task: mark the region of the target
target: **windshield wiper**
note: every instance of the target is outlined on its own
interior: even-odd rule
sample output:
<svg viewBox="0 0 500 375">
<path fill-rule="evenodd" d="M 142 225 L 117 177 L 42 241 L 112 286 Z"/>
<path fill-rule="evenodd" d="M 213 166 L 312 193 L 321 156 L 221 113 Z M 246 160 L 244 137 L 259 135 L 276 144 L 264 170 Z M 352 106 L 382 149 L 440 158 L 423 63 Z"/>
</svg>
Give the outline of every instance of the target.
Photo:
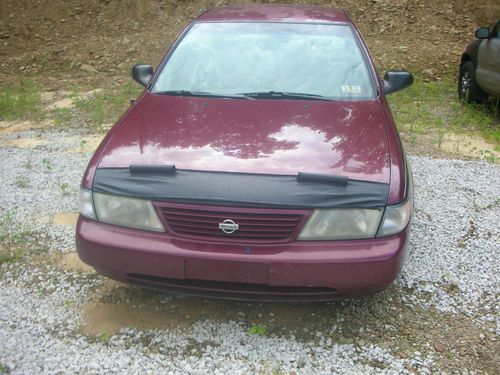
<svg viewBox="0 0 500 375">
<path fill-rule="evenodd" d="M 243 94 L 234 94 L 214 93 L 201 91 L 179 90 L 169 90 L 167 91 L 161 91 L 153 92 L 153 94 L 163 95 L 180 96 L 206 97 L 229 98 L 248 99 L 252 99 Z"/>
<path fill-rule="evenodd" d="M 239 94 L 245 96 L 257 99 L 286 99 L 319 100 L 326 100 L 326 98 L 322 96 L 317 94 L 299 93 L 292 92 L 270 91 L 263 91 L 261 92 L 255 92 L 243 93 Z"/>
</svg>

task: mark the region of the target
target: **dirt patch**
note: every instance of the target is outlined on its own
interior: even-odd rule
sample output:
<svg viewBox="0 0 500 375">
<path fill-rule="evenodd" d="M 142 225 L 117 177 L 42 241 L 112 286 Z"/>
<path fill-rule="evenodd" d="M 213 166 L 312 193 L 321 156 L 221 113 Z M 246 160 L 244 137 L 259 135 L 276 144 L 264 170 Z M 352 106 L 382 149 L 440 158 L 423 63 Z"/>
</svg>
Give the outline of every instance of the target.
<svg viewBox="0 0 500 375">
<path fill-rule="evenodd" d="M 8 146 L 17 148 L 32 149 L 44 146 L 48 143 L 48 139 L 38 138 L 19 138 L 17 139 L 10 140 L 6 142 L 5 142 Z"/>
<path fill-rule="evenodd" d="M 431 308 L 423 308 L 403 302 L 406 291 L 393 285 L 385 292 L 368 299 L 341 301 L 326 303 L 273 303 L 243 302 L 176 296 L 125 285 L 116 285 L 102 288 L 98 301 L 85 304 L 82 308 L 83 332 L 88 335 L 114 334 L 125 328 L 135 328 L 141 330 L 166 329 L 182 329 L 198 321 L 236 321 L 247 327 L 257 324 L 265 326 L 267 333 L 294 337 L 303 341 L 328 340 L 334 343 L 363 347 L 370 344 L 386 349 L 399 358 L 412 358 L 418 350 L 423 356 L 432 355 L 442 370 L 451 372 L 457 368 L 466 368 L 470 370 L 480 370 L 493 373 L 500 358 L 500 347 L 496 339 L 494 322 L 477 324 L 471 316 L 446 314 Z M 408 367 L 410 371 L 418 372 L 418 368 Z"/>
<path fill-rule="evenodd" d="M 16 132 L 43 129 L 52 126 L 52 121 L 46 120 L 37 122 L 27 121 L 0 121 L 0 134 L 8 134 Z"/>
<path fill-rule="evenodd" d="M 67 150 L 67 152 L 74 153 L 85 153 L 94 152 L 97 148 L 101 142 L 105 135 L 103 134 L 96 134 L 98 135 L 81 136 L 63 137 L 58 141 L 63 144 L 78 144 L 78 146 L 72 147 Z"/>
<path fill-rule="evenodd" d="M 192 0 L 102 1 L 97 0 L 56 2 L 45 1 L 28 3 L 11 0 L 3 0 L 0 6 L 0 54 L 1 58 L 0 70 L 6 73 L 16 72 L 21 73 L 61 70 L 73 70 L 75 75 L 97 75 L 101 72 L 127 71 L 134 62 L 143 61 L 157 64 L 165 52 L 166 48 L 191 20 L 203 12 L 218 5 L 239 4 L 240 0 L 215 1 L 207 0 L 196 1 Z M 436 74 L 451 69 L 455 70 L 464 47 L 473 37 L 475 28 L 480 25 L 489 25 L 500 10 L 498 2 L 491 0 L 457 0 L 449 2 L 438 2 L 427 0 L 380 0 L 300 1 L 284 0 L 279 3 L 312 3 L 346 9 L 359 25 L 377 61 L 380 68 L 409 68 L 425 70 L 428 78 L 433 79 Z"/>
<path fill-rule="evenodd" d="M 488 143 L 481 137 L 477 135 L 473 136 L 454 134 L 450 133 L 444 135 L 440 146 L 444 151 L 489 160 L 500 160 L 500 152 L 496 151 L 495 145 Z"/>
<path fill-rule="evenodd" d="M 76 226 L 77 221 L 78 217 L 78 214 L 74 213 L 58 213 L 54 215 L 52 223 L 54 224 L 69 225 Z"/>
<path fill-rule="evenodd" d="M 76 252 L 69 252 L 71 253 L 66 253 L 62 255 L 58 262 L 58 265 L 66 270 L 77 272 L 95 272 L 92 267 L 82 262 Z"/>
<path fill-rule="evenodd" d="M 82 315 L 83 321 L 82 330 L 86 335 L 114 334 L 118 332 L 123 328 L 134 328 L 142 330 L 159 329 L 166 329 L 185 325 L 186 319 L 181 315 L 171 310 L 167 310 L 158 306 L 144 305 L 132 307 L 131 305 L 119 304 L 90 303 L 82 307 Z"/>
<path fill-rule="evenodd" d="M 97 135 L 61 137 L 57 143 L 71 146 L 67 148 L 66 152 L 73 153 L 90 153 L 95 151 L 105 135 L 103 134 L 95 134 Z M 27 149 L 33 149 L 51 144 L 49 140 L 45 138 L 35 138 L 19 137 L 19 138 L 7 140 L 0 140 L 0 145 L 7 147 L 11 147 Z M 27 128 L 22 130 L 28 130 Z M 26 126 L 29 127 L 28 123 Z"/>
<path fill-rule="evenodd" d="M 46 108 L 49 110 L 54 110 L 61 109 L 70 108 L 74 106 L 73 101 L 72 99 L 68 98 L 65 98 L 58 100 L 53 103 Z"/>
<path fill-rule="evenodd" d="M 479 159 L 494 163 L 500 163 L 500 155 L 496 146 L 487 142 L 478 134 L 467 136 L 454 133 L 446 133 L 442 135 L 441 144 L 439 144 L 439 138 L 432 132 L 413 135 L 407 132 L 400 131 L 400 135 L 406 152 L 410 155 L 424 156 L 434 158 L 449 158 L 461 160 L 472 160 Z M 457 149 L 457 142 L 458 144 L 458 152 Z"/>
<path fill-rule="evenodd" d="M 54 93 L 46 92 L 42 93 L 42 101 L 47 102 L 53 101 L 47 108 L 49 110 L 66 109 L 71 108 L 75 106 L 75 101 L 80 100 L 87 100 L 104 89 L 101 88 L 96 89 L 84 92 L 71 94 L 70 92 L 59 92 L 58 96 L 62 98 L 53 102 Z M 46 100 L 44 100 L 44 95 L 45 97 Z"/>
</svg>

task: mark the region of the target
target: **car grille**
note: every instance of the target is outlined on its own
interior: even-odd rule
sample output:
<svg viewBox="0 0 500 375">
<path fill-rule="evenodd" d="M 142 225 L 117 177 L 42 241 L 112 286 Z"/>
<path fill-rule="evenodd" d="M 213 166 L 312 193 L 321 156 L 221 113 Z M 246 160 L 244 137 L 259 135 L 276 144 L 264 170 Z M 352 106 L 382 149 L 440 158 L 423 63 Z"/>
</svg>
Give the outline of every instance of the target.
<svg viewBox="0 0 500 375">
<path fill-rule="evenodd" d="M 170 233 L 180 236 L 229 241 L 274 242 L 284 242 L 293 240 L 309 215 L 309 211 L 263 209 L 238 208 L 228 207 L 221 208 L 210 206 L 188 205 L 160 203 L 157 207 Z M 229 234 L 222 231 L 218 226 L 226 220 L 231 220 L 239 226 L 237 230 Z"/>
<path fill-rule="evenodd" d="M 289 301 L 293 302 L 298 301 L 309 300 L 328 301 L 342 296 L 337 289 L 325 287 L 314 287 L 276 286 L 257 284 L 228 282 L 204 280 L 180 280 L 141 274 L 126 274 L 127 281 L 140 286 L 160 290 L 165 290 L 171 292 L 203 296 L 211 296 L 219 298 L 224 298 L 248 300 L 275 301 Z"/>
</svg>

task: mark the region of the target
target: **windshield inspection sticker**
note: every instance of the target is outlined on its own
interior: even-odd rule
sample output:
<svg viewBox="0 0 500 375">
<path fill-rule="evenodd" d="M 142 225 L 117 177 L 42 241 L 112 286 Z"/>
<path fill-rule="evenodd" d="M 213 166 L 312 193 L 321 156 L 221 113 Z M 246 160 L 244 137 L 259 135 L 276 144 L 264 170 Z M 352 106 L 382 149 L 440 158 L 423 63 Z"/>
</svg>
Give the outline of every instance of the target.
<svg viewBox="0 0 500 375">
<path fill-rule="evenodd" d="M 360 94 L 362 90 L 361 91 L 361 86 L 357 85 L 343 85 L 342 87 L 341 85 L 342 93 L 355 94 Z"/>
</svg>

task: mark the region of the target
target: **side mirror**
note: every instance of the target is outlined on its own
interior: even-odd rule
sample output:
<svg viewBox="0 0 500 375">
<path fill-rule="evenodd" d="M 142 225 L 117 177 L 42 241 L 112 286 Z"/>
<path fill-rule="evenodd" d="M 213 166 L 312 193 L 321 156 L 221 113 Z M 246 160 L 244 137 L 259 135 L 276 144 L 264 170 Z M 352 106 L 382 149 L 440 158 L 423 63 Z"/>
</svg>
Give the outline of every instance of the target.
<svg viewBox="0 0 500 375">
<path fill-rule="evenodd" d="M 384 95 L 386 95 L 403 89 L 410 86 L 413 82 L 413 77 L 411 73 L 404 71 L 390 71 L 385 73 L 384 78 L 382 82 L 383 86 L 382 90 Z"/>
<path fill-rule="evenodd" d="M 151 79 L 153 76 L 153 67 L 150 65 L 142 64 L 138 64 L 132 67 L 132 78 L 137 82 L 146 87 L 149 83 Z"/>
<path fill-rule="evenodd" d="M 489 39 L 490 37 L 490 32 L 488 28 L 483 27 L 476 29 L 475 34 L 476 38 L 481 39 Z"/>
</svg>

